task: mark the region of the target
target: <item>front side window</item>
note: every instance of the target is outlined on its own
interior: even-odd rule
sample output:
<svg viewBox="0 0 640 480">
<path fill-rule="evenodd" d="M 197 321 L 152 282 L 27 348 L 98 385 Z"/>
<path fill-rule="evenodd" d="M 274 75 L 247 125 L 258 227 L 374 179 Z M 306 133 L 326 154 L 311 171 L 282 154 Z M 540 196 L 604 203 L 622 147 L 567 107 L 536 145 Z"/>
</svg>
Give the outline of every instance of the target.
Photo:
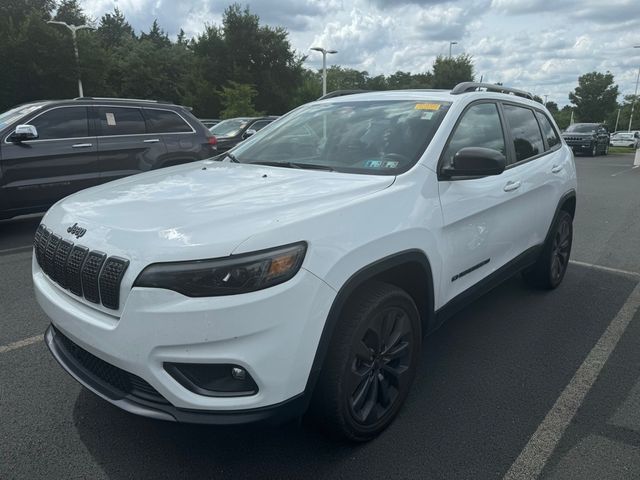
<svg viewBox="0 0 640 480">
<path fill-rule="evenodd" d="M 533 111 L 527 108 L 511 105 L 504 105 L 504 111 L 514 145 L 517 163 L 544 152 L 544 146 L 541 133 Z"/>
<path fill-rule="evenodd" d="M 179 133 L 192 132 L 192 128 L 176 113 L 168 110 L 150 109 L 144 109 L 144 114 L 147 121 L 148 131 L 150 133 Z"/>
<path fill-rule="evenodd" d="M 536 112 L 540 125 L 543 134 L 546 139 L 548 147 L 552 148 L 560 143 L 560 140 L 557 134 L 550 121 L 546 115 L 540 112 Z"/>
<path fill-rule="evenodd" d="M 145 121 L 139 108 L 105 107 L 97 107 L 101 136 L 121 135 L 146 134 L 146 129 Z"/>
<path fill-rule="evenodd" d="M 384 175 L 395 175 L 411 168 L 418 160 L 430 142 L 450 106 L 448 102 L 424 100 L 419 101 L 413 100 L 344 100 L 340 101 L 315 103 L 297 109 L 279 120 L 258 137 L 243 143 L 234 150 L 234 156 L 242 163 L 260 163 L 291 168 L 315 168 L 353 173 Z"/>
<path fill-rule="evenodd" d="M 65 107 L 61 108 L 55 108 L 44 113 L 29 122 L 36 127 L 39 140 L 45 140 L 88 137 L 89 136 L 87 107 Z"/>
<path fill-rule="evenodd" d="M 472 105 L 463 115 L 456 128 L 443 154 L 443 166 L 452 166 L 453 159 L 456 153 L 460 150 L 467 147 L 480 147 L 496 150 L 506 155 L 505 142 L 497 105 L 493 103 L 483 103 Z"/>
</svg>

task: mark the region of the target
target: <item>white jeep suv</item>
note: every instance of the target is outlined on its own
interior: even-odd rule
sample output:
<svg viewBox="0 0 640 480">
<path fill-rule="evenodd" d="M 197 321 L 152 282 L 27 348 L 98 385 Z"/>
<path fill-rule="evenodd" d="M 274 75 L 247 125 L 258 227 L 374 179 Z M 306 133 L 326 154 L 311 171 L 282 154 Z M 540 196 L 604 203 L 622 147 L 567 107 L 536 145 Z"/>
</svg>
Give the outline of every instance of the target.
<svg viewBox="0 0 640 480">
<path fill-rule="evenodd" d="M 55 204 L 44 217 L 35 237 L 33 277 L 37 299 L 52 322 L 45 339 L 55 358 L 74 378 L 97 395 L 129 412 L 164 420 L 218 424 L 287 419 L 310 410 L 324 426 L 355 441 L 372 438 L 391 422 L 406 398 L 419 363 L 422 338 L 462 306 L 520 270 L 532 285 L 555 289 L 565 275 L 571 247 L 576 185 L 574 159 L 547 110 L 526 92 L 490 85 L 464 82 L 452 90 L 392 91 L 337 96 L 298 107 L 222 157 L 145 173 L 79 192 Z"/>
</svg>

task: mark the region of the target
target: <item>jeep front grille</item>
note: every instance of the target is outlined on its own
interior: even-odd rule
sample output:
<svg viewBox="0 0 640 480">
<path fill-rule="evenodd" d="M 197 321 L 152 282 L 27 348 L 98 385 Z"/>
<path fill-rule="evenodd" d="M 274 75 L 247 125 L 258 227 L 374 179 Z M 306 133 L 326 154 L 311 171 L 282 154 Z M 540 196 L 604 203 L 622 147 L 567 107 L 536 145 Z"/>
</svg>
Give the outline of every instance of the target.
<svg viewBox="0 0 640 480">
<path fill-rule="evenodd" d="M 117 310 L 119 306 L 119 295 L 121 282 L 129 264 L 128 260 L 113 256 L 109 257 L 104 253 L 97 251 L 91 251 L 87 248 L 62 239 L 54 234 L 41 224 L 36 231 L 34 242 L 34 250 L 36 261 L 46 275 L 62 287 L 96 304 L 102 303 L 106 308 Z"/>
</svg>

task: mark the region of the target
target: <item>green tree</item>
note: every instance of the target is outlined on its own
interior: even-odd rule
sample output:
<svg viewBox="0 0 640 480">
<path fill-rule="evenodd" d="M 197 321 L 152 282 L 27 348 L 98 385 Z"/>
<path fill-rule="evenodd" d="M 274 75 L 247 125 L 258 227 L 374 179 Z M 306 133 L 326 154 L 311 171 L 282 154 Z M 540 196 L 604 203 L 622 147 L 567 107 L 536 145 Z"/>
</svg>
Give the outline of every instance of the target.
<svg viewBox="0 0 640 480">
<path fill-rule="evenodd" d="M 545 106 L 549 111 L 550 113 L 554 114 L 558 112 L 559 108 L 556 102 L 551 101 L 547 101 L 549 102 L 546 102 Z"/>
<path fill-rule="evenodd" d="M 125 17 L 120 10 L 116 7 L 113 13 L 105 13 L 100 20 L 96 33 L 100 41 L 101 46 L 107 50 L 111 50 L 122 45 L 126 42 L 135 39 L 135 33 L 130 24 L 126 21 Z"/>
<path fill-rule="evenodd" d="M 578 85 L 573 92 L 569 93 L 569 100 L 576 106 L 575 111 L 577 119 L 582 122 L 600 122 L 605 120 L 617 107 L 618 86 L 614 84 L 614 76 L 609 72 L 604 73 L 592 72 L 580 76 L 578 80 Z"/>
<path fill-rule="evenodd" d="M 82 9 L 77 0 L 62 0 L 59 4 L 55 14 L 54 20 L 61 21 L 71 25 L 81 25 L 89 23 L 89 20 Z"/>
<path fill-rule="evenodd" d="M 451 89 L 459 83 L 474 80 L 474 69 L 471 56 L 464 54 L 453 57 L 445 57 L 441 55 L 437 57 L 433 65 L 433 69 L 432 88 L 441 89 Z"/>
<path fill-rule="evenodd" d="M 253 99 L 257 96 L 257 92 L 254 86 L 247 84 L 241 84 L 233 81 L 229 81 L 227 86 L 223 86 L 219 92 L 223 109 L 220 116 L 224 119 L 245 116 L 258 116 L 263 114 L 255 110 L 253 103 Z"/>
<path fill-rule="evenodd" d="M 626 95 L 623 100 L 622 104 L 617 105 L 617 108 L 608 115 L 606 122 L 608 127 L 613 131 L 616 127 L 616 120 L 618 120 L 617 130 L 620 131 L 629 129 L 629 121 L 631 117 L 632 106 L 634 102 L 634 95 Z M 640 95 L 635 98 L 635 106 L 633 109 L 633 117 L 631 125 L 631 130 L 640 130 Z M 620 115 L 618 119 L 618 109 L 620 111 Z"/>
<path fill-rule="evenodd" d="M 334 65 L 327 69 L 327 92 L 338 90 L 364 90 L 368 89 L 369 76 L 367 71 L 360 71 L 353 69 Z M 318 75 L 322 75 L 320 71 Z"/>
<path fill-rule="evenodd" d="M 565 105 L 563 108 L 555 112 L 556 113 L 552 112 L 554 119 L 561 130 L 565 130 L 569 126 L 571 119 L 572 109 L 569 105 Z"/>
</svg>

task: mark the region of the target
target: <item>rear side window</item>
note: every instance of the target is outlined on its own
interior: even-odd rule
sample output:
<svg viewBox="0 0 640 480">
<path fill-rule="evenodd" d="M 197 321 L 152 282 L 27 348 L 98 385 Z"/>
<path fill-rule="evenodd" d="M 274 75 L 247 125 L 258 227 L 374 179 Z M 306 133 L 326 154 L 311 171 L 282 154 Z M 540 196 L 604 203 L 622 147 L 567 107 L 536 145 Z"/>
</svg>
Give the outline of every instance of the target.
<svg viewBox="0 0 640 480">
<path fill-rule="evenodd" d="M 482 103 L 471 106 L 463 115 L 454 132 L 444 153 L 443 160 L 444 166 L 450 166 L 456 153 L 463 148 L 470 147 L 480 147 L 494 149 L 506 155 L 505 142 L 497 105 L 492 103 Z"/>
<path fill-rule="evenodd" d="M 527 108 L 511 105 L 504 105 L 505 114 L 511 133 L 513 139 L 516 156 L 516 163 L 545 152 L 541 133 L 533 111 Z"/>
<path fill-rule="evenodd" d="M 192 132 L 192 128 L 176 113 L 168 110 L 148 109 L 144 109 L 144 114 L 147 121 L 148 131 L 150 133 L 173 133 Z"/>
<path fill-rule="evenodd" d="M 551 148 L 560 143 L 559 137 L 558 136 L 550 121 L 545 114 L 540 112 L 536 112 L 540 125 L 543 134 L 546 139 L 548 147 Z"/>
<path fill-rule="evenodd" d="M 88 116 L 86 107 L 65 107 L 63 108 L 57 108 L 47 111 L 31 121 L 29 123 L 35 126 L 38 132 L 38 139 L 42 140 L 72 138 L 86 137 L 89 135 L 88 130 Z"/>
<path fill-rule="evenodd" d="M 142 134 L 146 133 L 146 127 L 144 119 L 139 108 L 105 107 L 97 107 L 101 135 L 123 135 Z"/>
</svg>

